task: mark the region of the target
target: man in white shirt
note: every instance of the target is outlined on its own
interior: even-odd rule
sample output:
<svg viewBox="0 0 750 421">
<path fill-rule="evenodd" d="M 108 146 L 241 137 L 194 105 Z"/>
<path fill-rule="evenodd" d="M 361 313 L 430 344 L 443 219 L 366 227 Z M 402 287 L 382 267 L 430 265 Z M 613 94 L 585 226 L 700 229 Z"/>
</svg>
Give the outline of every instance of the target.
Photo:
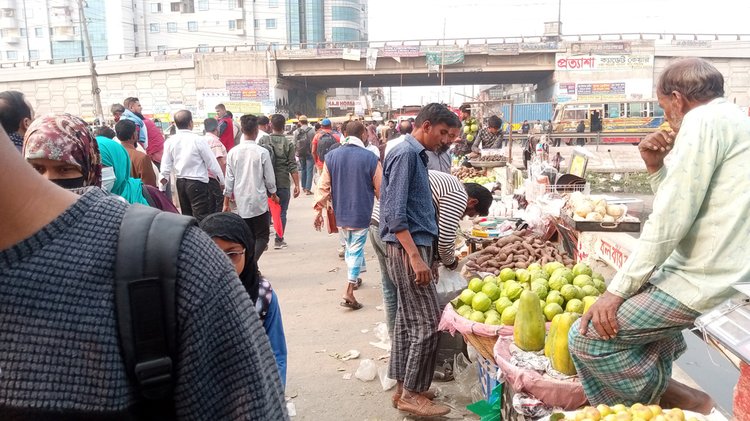
<svg viewBox="0 0 750 421">
<path fill-rule="evenodd" d="M 255 240 L 255 258 L 256 264 L 265 250 L 269 241 L 270 231 L 270 214 L 268 204 L 269 195 L 274 202 L 281 202 L 276 194 L 275 174 L 268 150 L 255 142 L 259 135 L 258 118 L 251 115 L 243 115 L 240 120 L 243 136 L 241 143 L 231 150 L 227 154 L 226 177 L 226 182 L 224 194 L 224 212 L 230 211 L 230 201 L 234 199 L 237 209 L 237 213 L 243 218 L 250 229 Z"/>
<path fill-rule="evenodd" d="M 394 147 L 401 143 L 405 140 L 407 135 L 412 133 L 413 127 L 410 121 L 406 120 L 402 120 L 399 125 L 399 128 L 401 135 L 398 137 L 387 141 L 385 149 L 384 156 L 388 154 Z"/>
<path fill-rule="evenodd" d="M 176 186 L 182 214 L 192 216 L 200 221 L 208 215 L 217 211 L 211 197 L 209 186 L 209 170 L 218 177 L 220 184 L 224 184 L 224 175 L 218 163 L 205 138 L 192 132 L 193 126 L 192 113 L 187 110 L 182 110 L 175 113 L 174 120 L 177 131 L 165 144 L 160 175 L 160 183 L 163 190 L 166 186 L 173 171 L 176 178 Z"/>
<path fill-rule="evenodd" d="M 265 116 L 259 116 L 258 119 L 258 125 L 259 129 L 256 141 L 261 144 L 265 141 L 270 141 L 270 136 L 269 132 L 271 131 L 270 125 L 270 121 L 269 117 Z"/>
</svg>

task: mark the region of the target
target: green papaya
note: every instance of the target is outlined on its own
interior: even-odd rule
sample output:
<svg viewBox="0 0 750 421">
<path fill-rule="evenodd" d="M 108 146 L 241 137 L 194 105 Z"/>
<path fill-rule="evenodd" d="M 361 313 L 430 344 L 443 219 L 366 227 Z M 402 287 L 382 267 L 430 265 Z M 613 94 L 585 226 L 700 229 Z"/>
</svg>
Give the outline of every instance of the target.
<svg viewBox="0 0 750 421">
<path fill-rule="evenodd" d="M 574 375 L 577 373 L 569 351 L 568 338 L 569 331 L 574 323 L 580 316 L 576 313 L 566 312 L 555 316 L 552 322 L 555 327 L 555 331 L 550 333 L 548 340 L 548 344 L 544 347 L 549 349 L 549 358 L 554 369 L 566 375 Z"/>
<path fill-rule="evenodd" d="M 530 290 L 524 290 L 519 299 L 519 305 L 514 324 L 514 339 L 516 346 L 525 351 L 539 351 L 545 348 L 545 324 L 546 320 L 541 307 L 538 295 Z"/>
</svg>

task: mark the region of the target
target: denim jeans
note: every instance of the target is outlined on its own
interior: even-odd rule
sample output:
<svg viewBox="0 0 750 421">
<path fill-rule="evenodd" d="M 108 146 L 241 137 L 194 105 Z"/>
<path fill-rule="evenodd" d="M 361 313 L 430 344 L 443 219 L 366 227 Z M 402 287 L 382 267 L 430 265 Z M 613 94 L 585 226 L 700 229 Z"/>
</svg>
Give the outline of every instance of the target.
<svg viewBox="0 0 750 421">
<path fill-rule="evenodd" d="M 289 188 L 278 188 L 276 193 L 280 200 L 281 214 L 282 230 L 286 233 L 287 223 L 287 213 L 289 206 L 291 193 Z M 278 236 L 278 230 L 275 238 L 277 242 L 283 241 L 283 237 Z"/>
<path fill-rule="evenodd" d="M 301 185 L 304 190 L 311 190 L 313 179 L 313 175 L 315 164 L 311 155 L 307 157 L 299 157 L 299 171 L 301 179 Z"/>
<path fill-rule="evenodd" d="M 378 227 L 370 225 L 369 230 L 370 238 L 380 266 L 384 305 L 386 316 L 386 322 L 388 330 L 390 336 L 392 336 L 395 322 L 397 307 L 397 290 L 395 285 L 389 275 L 386 260 L 386 245 L 381 239 Z"/>
</svg>

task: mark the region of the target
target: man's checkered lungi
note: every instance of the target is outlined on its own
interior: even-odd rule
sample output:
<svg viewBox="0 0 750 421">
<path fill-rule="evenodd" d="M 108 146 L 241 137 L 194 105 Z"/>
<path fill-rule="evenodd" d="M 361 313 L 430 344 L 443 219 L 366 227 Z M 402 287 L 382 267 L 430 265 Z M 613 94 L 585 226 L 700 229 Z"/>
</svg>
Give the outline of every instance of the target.
<svg viewBox="0 0 750 421">
<path fill-rule="evenodd" d="M 651 284 L 647 284 L 635 295 L 624 302 L 619 309 L 617 315 L 619 330 L 616 337 L 610 340 L 602 340 L 590 322 L 586 337 L 581 336 L 579 330 L 580 320 L 573 325 L 569 335 L 570 352 L 587 396 L 591 405 L 605 404 L 612 405 L 621 403 L 629 406 L 635 403 L 658 404 L 671 378 L 673 362 L 687 349 L 682 330 L 693 326 L 695 319 L 701 315 Z"/>
<path fill-rule="evenodd" d="M 435 283 L 431 282 L 424 286 L 418 286 L 415 282 L 415 274 L 411 267 L 407 253 L 400 245 L 387 244 L 387 260 L 389 274 L 397 289 L 397 298 L 398 306 L 393 334 L 393 340 L 390 359 L 389 378 L 404 382 L 404 388 L 412 392 L 423 392 L 428 390 L 431 384 L 437 355 L 438 337 L 438 324 L 441 313 Z M 420 254 L 427 265 L 431 268 L 433 260 L 433 247 L 418 247 Z"/>
</svg>

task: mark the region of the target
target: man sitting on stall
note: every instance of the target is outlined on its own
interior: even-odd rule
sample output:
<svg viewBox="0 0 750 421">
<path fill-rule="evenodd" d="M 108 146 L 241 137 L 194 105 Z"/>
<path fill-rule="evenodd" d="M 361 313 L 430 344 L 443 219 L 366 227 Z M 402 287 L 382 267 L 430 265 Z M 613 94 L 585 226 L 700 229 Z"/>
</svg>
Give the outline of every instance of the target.
<svg viewBox="0 0 750 421">
<path fill-rule="evenodd" d="M 662 130 L 649 135 L 640 142 L 639 149 L 647 168 L 655 195 L 652 212 L 630 257 L 608 286 L 607 290 L 572 329 L 569 338 L 570 351 L 590 405 L 609 404 L 658 403 L 667 408 L 675 407 L 707 414 L 714 405 L 710 397 L 671 378 L 673 362 L 687 349 L 681 330 L 692 327 L 698 316 L 737 294 L 731 284 L 750 278 L 750 256 L 747 246 L 750 221 L 744 211 L 750 208 L 750 181 L 744 176 L 750 157 L 750 119 L 724 97 L 723 75 L 711 64 L 700 58 L 688 58 L 671 63 L 661 75 L 657 84 L 657 97 L 673 132 Z M 671 153 L 670 167 L 665 166 L 664 158 Z"/>
</svg>

